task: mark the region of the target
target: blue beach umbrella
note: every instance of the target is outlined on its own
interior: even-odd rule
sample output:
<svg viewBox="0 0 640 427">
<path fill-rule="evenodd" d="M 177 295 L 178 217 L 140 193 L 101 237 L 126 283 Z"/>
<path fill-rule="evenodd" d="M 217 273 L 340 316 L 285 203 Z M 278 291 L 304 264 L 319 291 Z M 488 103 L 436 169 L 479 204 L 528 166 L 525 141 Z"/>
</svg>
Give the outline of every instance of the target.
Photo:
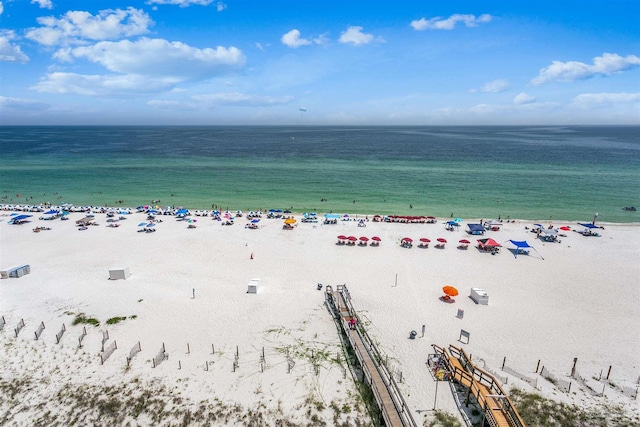
<svg viewBox="0 0 640 427">
<path fill-rule="evenodd" d="M 251 223 L 257 223 L 261 220 L 259 219 L 253 219 L 252 218 Z"/>
</svg>

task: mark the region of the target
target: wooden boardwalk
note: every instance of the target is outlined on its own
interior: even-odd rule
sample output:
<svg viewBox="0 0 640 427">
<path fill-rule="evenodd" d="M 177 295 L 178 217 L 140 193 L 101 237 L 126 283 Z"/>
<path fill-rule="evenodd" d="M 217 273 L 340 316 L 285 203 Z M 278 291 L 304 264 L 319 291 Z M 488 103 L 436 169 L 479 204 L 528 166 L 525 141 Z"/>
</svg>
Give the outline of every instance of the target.
<svg viewBox="0 0 640 427">
<path fill-rule="evenodd" d="M 371 388 L 382 414 L 384 422 L 387 427 L 418 427 L 401 395 L 398 387 L 390 372 L 386 366 L 381 355 L 365 331 L 359 324 L 359 320 L 351 304 L 349 293 L 345 286 L 338 286 L 335 293 L 331 286 L 326 286 L 326 299 L 335 316 L 336 320 L 347 335 L 350 344 L 362 368 L 365 381 Z M 353 318 L 355 325 L 351 324 Z"/>
<path fill-rule="evenodd" d="M 493 376 L 474 365 L 463 350 L 451 345 L 448 351 L 433 344 L 436 353 L 446 365 L 450 379 L 463 385 L 476 399 L 485 412 L 485 419 L 491 427 L 525 427 L 524 422 L 517 412 L 511 401 Z"/>
</svg>

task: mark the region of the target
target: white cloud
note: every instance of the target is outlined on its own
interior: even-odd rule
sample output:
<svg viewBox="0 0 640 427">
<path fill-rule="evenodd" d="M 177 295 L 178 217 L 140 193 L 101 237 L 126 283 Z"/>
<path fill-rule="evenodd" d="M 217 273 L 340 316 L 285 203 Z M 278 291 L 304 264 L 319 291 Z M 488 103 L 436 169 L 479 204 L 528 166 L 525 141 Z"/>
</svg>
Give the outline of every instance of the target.
<svg viewBox="0 0 640 427">
<path fill-rule="evenodd" d="M 300 37 L 300 31 L 296 29 L 293 29 L 282 36 L 281 39 L 282 43 L 288 46 L 293 48 L 297 48 L 301 46 L 313 44 L 311 40 L 305 39 Z"/>
<path fill-rule="evenodd" d="M 216 9 L 218 12 L 222 12 L 223 10 L 227 9 L 227 5 L 221 1 L 218 1 L 216 4 Z"/>
<path fill-rule="evenodd" d="M 84 11 L 69 11 L 60 18 L 50 17 L 41 17 L 36 20 L 42 26 L 38 28 L 32 28 L 27 31 L 26 37 L 46 46 L 76 44 L 81 44 L 89 41 L 106 40 L 145 34 L 149 32 L 149 27 L 154 24 L 148 14 L 141 10 L 130 7 L 126 9 L 102 10 L 96 16 Z"/>
<path fill-rule="evenodd" d="M 103 41 L 90 46 L 84 46 L 61 49 L 53 55 L 62 61 L 68 61 L 74 58 L 83 58 L 103 66 L 113 72 L 127 74 L 134 74 L 167 78 L 182 82 L 202 79 L 217 75 L 224 74 L 242 67 L 246 61 L 244 54 L 238 49 L 234 47 L 221 47 L 199 49 L 180 42 L 172 42 L 162 39 L 142 38 L 135 41 L 124 40 L 117 42 Z"/>
<path fill-rule="evenodd" d="M 428 29 L 451 30 L 455 27 L 458 22 L 463 22 L 468 27 L 476 27 L 478 23 L 486 23 L 491 21 L 492 16 L 488 14 L 483 14 L 476 18 L 475 15 L 467 14 L 455 14 L 447 18 L 438 17 L 427 19 L 423 17 L 422 19 L 412 21 L 410 24 L 415 30 L 422 31 Z"/>
<path fill-rule="evenodd" d="M 180 7 L 187 7 L 193 5 L 199 5 L 206 6 L 212 3 L 215 0 L 149 0 L 145 3 L 150 5 L 155 4 L 177 5 Z"/>
<path fill-rule="evenodd" d="M 634 55 L 630 55 L 623 57 L 617 54 L 604 53 L 602 56 L 593 58 L 593 64 L 587 64 L 575 61 L 564 62 L 558 61 L 553 61 L 551 65 L 540 70 L 538 77 L 532 79 L 531 84 L 538 85 L 553 81 L 571 82 L 580 79 L 587 79 L 599 75 L 607 76 L 619 72 L 624 71 L 640 64 L 640 57 Z"/>
<path fill-rule="evenodd" d="M 588 106 L 592 106 L 600 104 L 613 104 L 632 103 L 640 101 L 640 93 L 587 93 L 579 95 L 574 98 L 573 103 L 574 105 L 583 107 Z"/>
<path fill-rule="evenodd" d="M 63 94 L 75 94 L 89 96 L 128 96 L 134 93 L 151 93 L 169 89 L 179 82 L 168 78 L 151 78 L 147 76 L 135 75 L 84 75 L 73 73 L 54 72 L 48 74 L 35 85 L 29 88 L 41 92 Z"/>
<path fill-rule="evenodd" d="M 74 73 L 58 72 L 49 73 L 31 89 L 51 93 L 69 93 L 90 96 L 122 96 L 132 93 L 152 93 L 171 89 L 183 82 L 200 80 L 234 71 L 242 67 L 246 59 L 240 50 L 234 47 L 227 48 L 223 47 L 198 49 L 179 42 L 169 42 L 163 39 L 154 39 L 142 38 L 134 42 L 127 40 L 116 42 L 100 42 L 93 45 L 60 49 L 53 56 L 63 61 L 72 61 L 78 57 L 103 66 L 113 74 L 105 75 L 86 75 Z"/>
<path fill-rule="evenodd" d="M 12 41 L 16 39 L 14 31 L 10 30 L 0 30 L 0 61 L 15 62 L 25 63 L 30 59 L 27 55 L 22 52 L 20 46 L 13 44 Z"/>
<path fill-rule="evenodd" d="M 470 92 L 498 93 L 505 91 L 509 88 L 509 82 L 505 79 L 498 79 L 485 83 L 480 89 L 471 89 Z"/>
<path fill-rule="evenodd" d="M 194 110 L 196 106 L 192 103 L 182 101 L 174 100 L 149 100 L 146 104 L 151 107 L 173 111 L 178 110 Z"/>
<path fill-rule="evenodd" d="M 32 4 L 37 4 L 41 7 L 40 8 L 52 9 L 53 7 L 52 1 L 50 0 L 32 0 L 31 3 Z"/>
<path fill-rule="evenodd" d="M 3 1 L 2 3 L 0 0 L 0 15 L 2 15 L 4 11 Z"/>
<path fill-rule="evenodd" d="M 27 99 L 0 96 L 0 106 L 3 110 L 26 111 L 41 111 L 49 109 L 51 105 L 39 101 Z"/>
<path fill-rule="evenodd" d="M 351 43 L 357 45 L 361 45 L 370 43 L 375 37 L 371 34 L 367 34 L 362 32 L 363 28 L 360 26 L 351 26 L 345 31 L 341 33 L 339 40 L 340 43 Z"/>
<path fill-rule="evenodd" d="M 520 105 L 525 104 L 529 104 L 535 102 L 536 98 L 527 94 L 523 92 L 522 92 L 516 96 L 513 101 L 514 104 Z"/>
<path fill-rule="evenodd" d="M 326 33 L 318 36 L 313 39 L 313 42 L 318 45 L 324 45 L 329 43 L 329 40 L 326 34 Z"/>
<path fill-rule="evenodd" d="M 274 97 L 253 95 L 236 92 L 231 92 L 227 93 L 223 93 L 199 95 L 194 95 L 191 99 L 212 105 L 243 106 L 250 106 L 254 107 L 259 106 L 266 106 L 286 104 L 291 103 L 295 98 L 291 96 Z"/>
</svg>

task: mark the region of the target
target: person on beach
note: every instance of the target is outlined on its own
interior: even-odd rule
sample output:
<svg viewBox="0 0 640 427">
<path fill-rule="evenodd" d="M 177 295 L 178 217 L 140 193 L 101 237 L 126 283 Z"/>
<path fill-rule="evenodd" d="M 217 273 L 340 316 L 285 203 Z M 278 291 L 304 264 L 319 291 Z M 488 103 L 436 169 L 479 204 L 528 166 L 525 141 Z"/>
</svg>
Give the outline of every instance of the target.
<svg viewBox="0 0 640 427">
<path fill-rule="evenodd" d="M 351 317 L 349 321 L 349 327 L 352 331 L 353 330 L 355 329 L 356 319 L 353 317 Z"/>
</svg>

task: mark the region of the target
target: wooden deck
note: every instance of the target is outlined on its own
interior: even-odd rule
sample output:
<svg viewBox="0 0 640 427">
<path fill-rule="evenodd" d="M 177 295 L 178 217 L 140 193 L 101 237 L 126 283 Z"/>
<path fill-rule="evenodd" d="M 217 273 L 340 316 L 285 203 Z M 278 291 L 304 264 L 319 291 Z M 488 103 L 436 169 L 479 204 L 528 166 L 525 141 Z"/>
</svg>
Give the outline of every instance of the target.
<svg viewBox="0 0 640 427">
<path fill-rule="evenodd" d="M 495 424 L 490 421 L 491 424 L 497 427 L 511 427 L 498 401 L 490 387 L 474 379 L 474 377 L 465 370 L 458 359 L 453 356 L 449 356 L 452 365 L 454 370 L 454 379 L 467 388 L 470 389 L 471 392 L 481 404 L 486 404 L 486 410 L 490 411 L 495 422 Z"/>
<path fill-rule="evenodd" d="M 364 330 L 358 324 L 358 318 L 350 302 L 350 296 L 345 287 L 338 286 L 338 290 L 335 293 L 329 285 L 326 290 L 327 294 L 327 300 L 331 302 L 332 308 L 342 328 L 346 334 L 357 358 L 362 368 L 365 380 L 372 390 L 383 418 L 386 427 L 418 427 L 415 422 L 391 374 L 385 365 L 380 354 Z M 354 328 L 349 327 L 352 319 L 357 320 Z"/>
<path fill-rule="evenodd" d="M 491 427 L 525 427 L 524 422 L 518 414 L 511 401 L 493 376 L 474 365 L 464 350 L 451 346 L 448 351 L 433 344 L 436 351 L 444 360 L 448 367 L 450 379 L 459 383 L 468 389 L 485 411 L 485 418 Z"/>
</svg>

